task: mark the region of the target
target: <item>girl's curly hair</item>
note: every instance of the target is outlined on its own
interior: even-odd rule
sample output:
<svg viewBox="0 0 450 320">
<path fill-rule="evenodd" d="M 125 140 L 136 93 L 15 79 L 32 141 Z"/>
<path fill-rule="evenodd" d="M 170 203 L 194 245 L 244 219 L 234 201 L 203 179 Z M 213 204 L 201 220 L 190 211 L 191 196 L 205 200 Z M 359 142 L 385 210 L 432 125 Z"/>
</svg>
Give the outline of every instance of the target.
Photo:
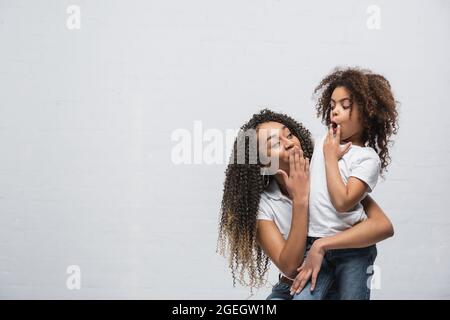
<svg viewBox="0 0 450 320">
<path fill-rule="evenodd" d="M 381 161 L 381 174 L 385 171 L 390 162 L 388 146 L 393 142 L 389 138 L 398 131 L 398 121 L 397 102 L 394 98 L 389 81 L 381 75 L 375 74 L 368 70 L 357 68 L 336 68 L 332 73 L 326 76 L 314 90 L 314 94 L 318 97 L 316 105 L 317 112 L 317 116 L 322 118 L 322 122 L 328 126 L 330 123 L 330 117 L 331 109 L 330 102 L 332 94 L 335 88 L 340 87 L 344 87 L 350 92 L 352 100 L 357 102 L 361 117 L 363 129 L 363 144 L 373 148 L 379 156 Z"/>
<path fill-rule="evenodd" d="M 229 266 L 232 273 L 234 287 L 237 279 L 241 285 L 258 288 L 266 283 L 265 275 L 269 266 L 269 259 L 256 242 L 257 216 L 261 194 L 267 184 L 267 179 L 273 179 L 273 176 L 262 176 L 261 171 L 262 166 L 258 158 L 253 164 L 249 161 L 251 152 L 256 146 L 252 146 L 247 135 L 242 134 L 251 129 L 256 130 L 259 124 L 271 121 L 278 122 L 286 126 L 300 141 L 305 157 L 311 158 L 313 151 L 313 145 L 310 132 L 301 124 L 285 114 L 276 113 L 268 109 L 264 109 L 253 115 L 251 119 L 241 127 L 240 133 L 234 142 L 233 151 L 225 174 L 225 178 L 219 226 L 219 233 L 217 247 L 217 252 L 223 256 L 229 253 Z M 238 146 L 245 149 L 245 163 L 237 163 Z M 244 139 L 245 144 L 240 144 L 238 139 Z M 245 281 L 247 276 L 250 281 Z"/>
</svg>

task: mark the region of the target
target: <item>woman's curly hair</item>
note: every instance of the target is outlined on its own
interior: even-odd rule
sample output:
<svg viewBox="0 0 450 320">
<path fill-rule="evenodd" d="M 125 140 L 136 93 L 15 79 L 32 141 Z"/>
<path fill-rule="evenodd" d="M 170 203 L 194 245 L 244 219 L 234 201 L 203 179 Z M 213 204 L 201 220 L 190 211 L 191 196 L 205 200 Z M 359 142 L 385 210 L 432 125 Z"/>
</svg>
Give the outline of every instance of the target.
<svg viewBox="0 0 450 320">
<path fill-rule="evenodd" d="M 269 259 L 256 242 L 257 216 L 261 194 L 273 176 L 262 176 L 261 171 L 262 166 L 259 159 L 253 162 L 249 161 L 251 153 L 258 147 L 249 143 L 249 137 L 244 133 L 251 129 L 256 130 L 259 124 L 272 121 L 281 123 L 287 127 L 300 141 L 305 157 L 311 158 L 313 151 L 313 145 L 310 132 L 301 124 L 285 114 L 276 113 L 268 109 L 263 109 L 242 126 L 240 132 L 234 142 L 233 151 L 225 174 L 225 178 L 219 226 L 219 234 L 217 246 L 217 252 L 224 257 L 228 251 L 229 257 L 229 266 L 232 273 L 234 287 L 237 279 L 241 285 L 258 288 L 266 283 L 265 275 L 269 266 Z M 245 162 L 238 163 L 238 146 L 245 149 Z M 245 144 L 240 144 L 240 139 L 244 139 Z M 247 275 L 249 281 L 245 280 Z"/>
<path fill-rule="evenodd" d="M 332 94 L 335 88 L 340 87 L 344 87 L 350 92 L 352 101 L 356 101 L 359 107 L 363 129 L 362 139 L 363 144 L 373 148 L 379 156 L 381 161 L 381 174 L 385 171 L 390 162 L 388 146 L 393 142 L 389 138 L 398 131 L 398 119 L 397 102 L 394 98 L 389 81 L 381 75 L 375 74 L 368 70 L 357 68 L 336 68 L 333 72 L 325 77 L 315 89 L 314 94 L 318 97 L 316 105 L 317 112 L 317 116 L 322 118 L 322 122 L 328 126 L 330 123 L 330 117 L 331 109 L 330 102 Z"/>
</svg>

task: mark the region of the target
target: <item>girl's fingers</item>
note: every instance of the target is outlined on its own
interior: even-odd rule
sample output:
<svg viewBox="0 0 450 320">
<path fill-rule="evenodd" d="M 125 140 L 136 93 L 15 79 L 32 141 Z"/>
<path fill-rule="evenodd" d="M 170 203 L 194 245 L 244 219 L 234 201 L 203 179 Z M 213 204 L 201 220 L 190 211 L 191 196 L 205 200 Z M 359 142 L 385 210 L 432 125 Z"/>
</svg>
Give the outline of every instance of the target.
<svg viewBox="0 0 450 320">
<path fill-rule="evenodd" d="M 350 142 L 348 142 L 341 150 L 341 157 L 348 152 L 351 147 L 352 143 Z"/>
<path fill-rule="evenodd" d="M 336 135 L 335 139 L 339 142 L 342 140 L 340 140 L 341 134 L 341 126 L 339 125 L 337 126 Z"/>
</svg>

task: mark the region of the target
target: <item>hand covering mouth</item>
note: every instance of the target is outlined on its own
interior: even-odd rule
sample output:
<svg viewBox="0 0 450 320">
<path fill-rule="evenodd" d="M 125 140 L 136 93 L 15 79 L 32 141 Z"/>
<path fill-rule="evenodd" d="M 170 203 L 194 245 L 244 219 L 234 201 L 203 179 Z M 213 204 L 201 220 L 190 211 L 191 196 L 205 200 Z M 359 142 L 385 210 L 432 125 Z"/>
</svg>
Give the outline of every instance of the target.
<svg viewBox="0 0 450 320">
<path fill-rule="evenodd" d="M 336 133 L 338 125 L 336 122 L 332 121 L 331 120 L 331 124 L 333 131 L 334 135 Z"/>
</svg>

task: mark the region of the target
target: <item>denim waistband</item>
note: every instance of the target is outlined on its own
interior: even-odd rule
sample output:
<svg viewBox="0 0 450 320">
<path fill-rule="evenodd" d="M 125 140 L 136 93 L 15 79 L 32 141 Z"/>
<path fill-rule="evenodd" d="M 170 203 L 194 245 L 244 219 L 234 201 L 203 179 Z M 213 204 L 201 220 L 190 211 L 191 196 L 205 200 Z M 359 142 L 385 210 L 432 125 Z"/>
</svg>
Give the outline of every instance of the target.
<svg viewBox="0 0 450 320">
<path fill-rule="evenodd" d="M 310 243 L 311 243 L 319 239 L 322 239 L 319 237 L 312 237 L 308 236 L 307 238 L 307 242 Z"/>
</svg>

